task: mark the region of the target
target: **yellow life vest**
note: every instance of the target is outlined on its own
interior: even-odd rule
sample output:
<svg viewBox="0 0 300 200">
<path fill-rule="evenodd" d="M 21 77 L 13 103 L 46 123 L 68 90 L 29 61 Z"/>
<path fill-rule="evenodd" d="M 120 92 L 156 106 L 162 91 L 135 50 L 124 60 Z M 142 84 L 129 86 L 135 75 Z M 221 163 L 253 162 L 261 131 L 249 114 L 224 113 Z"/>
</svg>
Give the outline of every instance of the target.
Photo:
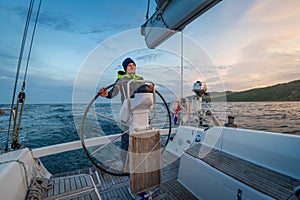
<svg viewBox="0 0 300 200">
<path fill-rule="evenodd" d="M 135 82 L 141 78 L 141 77 L 135 74 L 134 75 L 133 77 L 128 74 L 124 71 L 118 71 L 117 76 L 119 79 L 124 78 L 134 79 L 132 80 Z"/>
</svg>

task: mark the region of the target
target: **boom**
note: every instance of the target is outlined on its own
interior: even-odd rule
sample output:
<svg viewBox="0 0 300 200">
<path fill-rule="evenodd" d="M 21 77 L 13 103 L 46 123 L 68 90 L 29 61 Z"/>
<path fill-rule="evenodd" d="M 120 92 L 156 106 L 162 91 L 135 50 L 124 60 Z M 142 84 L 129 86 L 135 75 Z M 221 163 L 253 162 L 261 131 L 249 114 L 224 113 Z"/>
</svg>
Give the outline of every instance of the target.
<svg viewBox="0 0 300 200">
<path fill-rule="evenodd" d="M 146 43 L 149 48 L 155 48 L 177 32 L 183 30 L 185 27 L 187 25 L 211 8 L 220 2 L 222 0 L 156 0 L 157 5 L 157 9 L 155 13 L 141 26 L 141 33 L 145 38 Z"/>
</svg>

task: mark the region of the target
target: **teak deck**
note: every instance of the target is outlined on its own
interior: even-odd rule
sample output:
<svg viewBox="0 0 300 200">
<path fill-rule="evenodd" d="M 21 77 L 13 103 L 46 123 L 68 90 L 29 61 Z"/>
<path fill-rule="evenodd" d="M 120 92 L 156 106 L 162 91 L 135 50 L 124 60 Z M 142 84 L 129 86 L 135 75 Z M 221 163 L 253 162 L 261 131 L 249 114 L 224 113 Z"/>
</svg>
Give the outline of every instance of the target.
<svg viewBox="0 0 300 200">
<path fill-rule="evenodd" d="M 62 174 L 58 175 L 52 177 L 52 179 L 56 179 L 63 176 L 71 177 L 77 174 L 87 174 L 92 177 L 95 184 L 97 188 L 102 200 L 124 200 L 133 199 L 129 192 L 130 182 L 129 177 L 125 176 L 114 176 L 104 173 L 93 167 L 91 167 Z M 152 199 L 158 199 L 156 200 L 165 199 L 179 200 L 186 199 L 197 199 L 196 197 L 180 184 L 177 180 L 178 171 L 179 163 L 179 159 L 169 165 L 164 164 L 166 163 L 162 159 L 162 165 L 165 166 L 161 171 L 162 175 L 161 174 L 162 181 L 160 187 L 154 191 L 152 195 Z M 87 195 L 83 196 L 70 198 L 68 199 L 97 199 L 96 196 Z M 58 181 L 54 182 L 54 184 L 58 184 L 53 188 L 63 188 L 68 186 L 62 185 L 68 182 Z M 74 178 L 73 181 L 77 181 Z"/>
<path fill-rule="evenodd" d="M 300 185 L 300 180 L 288 176 L 266 168 L 242 159 L 221 151 L 213 150 L 203 158 L 199 156 L 201 145 L 195 145 L 185 152 L 206 163 L 227 175 L 251 187 L 260 192 L 276 199 L 287 199 L 291 200 L 296 198 L 290 194 L 292 194 L 295 187 Z M 102 200 L 121 199 L 131 199 L 132 197 L 129 191 L 130 181 L 128 176 L 114 176 L 104 173 L 93 167 L 53 176 L 49 182 L 53 184 L 53 188 L 47 191 L 45 199 L 57 199 L 58 196 L 62 199 L 98 199 L 97 194 L 100 194 Z M 198 199 L 177 181 L 177 176 L 178 178 L 179 159 L 167 165 L 166 160 L 162 159 L 162 164 L 161 177 L 162 181 L 160 187 L 153 192 L 152 199 Z"/>
<path fill-rule="evenodd" d="M 96 188 L 96 186 L 91 176 L 87 174 L 79 174 L 75 175 L 72 175 L 64 177 L 59 177 L 53 178 L 48 181 L 48 184 L 52 184 L 52 188 L 48 189 L 44 194 L 44 195 L 43 199 L 47 200 L 58 199 L 66 200 L 73 199 L 99 199 Z"/>
<path fill-rule="evenodd" d="M 291 200 L 295 198 L 294 196 L 289 196 L 292 194 L 295 187 L 300 185 L 300 180 L 291 177 L 269 169 L 226 153 L 218 150 L 212 150 L 209 154 L 202 158 L 199 157 L 201 145 L 200 144 L 192 147 L 185 152 L 203 161 L 213 167 L 233 178 L 238 180 L 243 183 L 263 193 L 276 199 L 287 199 Z"/>
</svg>

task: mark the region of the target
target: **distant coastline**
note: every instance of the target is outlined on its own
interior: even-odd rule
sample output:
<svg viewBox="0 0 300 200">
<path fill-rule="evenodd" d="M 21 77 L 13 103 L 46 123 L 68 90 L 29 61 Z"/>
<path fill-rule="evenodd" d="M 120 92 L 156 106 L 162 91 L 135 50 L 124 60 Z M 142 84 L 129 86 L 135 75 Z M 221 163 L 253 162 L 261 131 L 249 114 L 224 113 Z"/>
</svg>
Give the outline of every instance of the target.
<svg viewBox="0 0 300 200">
<path fill-rule="evenodd" d="M 286 83 L 277 84 L 275 85 L 262 88 L 257 88 L 249 90 L 238 92 L 227 91 L 225 92 L 210 92 L 207 96 L 203 96 L 203 101 L 211 101 L 212 98 L 214 102 L 215 101 L 222 101 L 226 100 L 228 102 L 237 102 L 260 101 L 300 101 L 300 80 L 297 80 Z"/>
<path fill-rule="evenodd" d="M 271 101 L 275 102 L 286 101 L 300 101 L 300 80 L 296 80 L 290 82 L 277 84 L 275 85 L 261 88 L 257 88 L 238 92 L 230 91 L 220 92 L 208 91 L 208 95 L 203 95 L 203 101 L 211 102 L 211 98 L 215 102 L 225 102 L 223 101 L 230 102 L 266 102 Z M 31 103 L 25 103 L 28 104 L 49 105 L 54 104 L 72 104 L 72 102 L 57 102 L 47 103 L 43 102 L 41 103 L 35 102 Z M 2 108 L 10 107 L 11 103 L 5 103 L 0 105 Z M 80 104 L 86 105 L 89 102 L 81 102 Z M 187 98 L 192 99 L 192 95 Z"/>
</svg>

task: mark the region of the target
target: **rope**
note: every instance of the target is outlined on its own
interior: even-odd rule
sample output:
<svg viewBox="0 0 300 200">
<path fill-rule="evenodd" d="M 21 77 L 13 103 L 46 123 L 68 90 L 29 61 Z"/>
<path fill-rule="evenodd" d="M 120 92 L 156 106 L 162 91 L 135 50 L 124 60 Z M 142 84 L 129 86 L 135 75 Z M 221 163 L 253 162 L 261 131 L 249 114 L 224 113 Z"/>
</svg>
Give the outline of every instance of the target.
<svg viewBox="0 0 300 200">
<path fill-rule="evenodd" d="M 42 178 L 35 178 L 31 187 L 29 190 L 27 199 L 32 200 L 41 200 L 44 195 L 46 189 L 47 190 L 53 188 L 53 186 L 52 184 L 48 184 L 49 180 L 50 179 Z"/>
<path fill-rule="evenodd" d="M 26 96 L 24 91 L 25 89 L 25 82 L 27 74 L 30 57 L 33 44 L 33 40 L 35 35 L 36 27 L 41 6 L 42 0 L 40 0 L 37 12 L 33 30 L 30 43 L 29 51 L 28 53 L 26 66 L 24 76 L 23 83 L 21 91 L 18 96 L 17 104 L 18 104 L 21 103 L 20 116 L 19 114 L 18 124 L 13 125 L 15 126 L 14 132 L 12 136 L 12 141 L 11 148 L 14 149 L 18 149 L 21 147 L 19 139 L 19 133 L 21 129 L 21 125 L 22 117 L 24 109 L 25 101 L 25 96 Z M 17 109 L 18 107 L 18 105 L 17 105 Z M 17 110 L 18 113 L 18 109 L 15 110 Z"/>
<path fill-rule="evenodd" d="M 157 20 L 161 20 L 163 23 L 165 27 L 165 28 L 170 29 L 166 22 L 165 21 L 162 15 L 162 13 L 158 13 L 157 16 L 156 20 L 157 18 Z"/>
<path fill-rule="evenodd" d="M 23 56 L 26 42 L 27 35 L 34 4 L 34 0 L 31 0 L 29 6 L 24 30 L 23 35 L 19 57 L 17 68 L 13 93 L 12 98 L 11 106 L 11 110 L 13 110 L 16 93 L 16 91 L 18 83 L 19 74 L 21 66 Z M 40 1 L 35 21 L 34 28 L 32 34 L 29 50 L 29 52 L 27 58 L 26 68 L 25 70 L 23 83 L 22 87 L 22 91 L 20 93 L 18 98 L 21 98 L 20 103 L 23 103 L 21 113 L 19 119 L 19 127 L 21 123 L 20 123 L 22 115 L 25 96 L 24 90 L 25 88 L 25 82 L 27 74 L 30 57 L 35 33 L 39 14 L 42 1 L 43 0 L 40 0 Z M 7 134 L 5 151 L 7 152 L 8 150 L 8 144 L 10 133 L 9 129 L 10 130 L 12 118 L 12 111 L 10 114 Z M 14 141 L 12 142 L 16 142 L 18 139 L 18 133 L 17 135 L 17 139 L 13 139 Z M 16 123 L 14 123 L 15 127 Z M 20 127 L 16 128 L 19 129 L 19 128 Z"/>
<path fill-rule="evenodd" d="M 146 18 L 146 22 L 149 18 L 149 12 L 150 4 L 150 0 L 148 0 L 147 7 Z"/>
<path fill-rule="evenodd" d="M 28 10 L 27 17 L 24 30 L 23 37 L 21 45 L 21 48 L 19 57 L 17 69 L 15 80 L 14 88 L 13 93 L 11 105 L 11 110 L 13 110 L 14 103 L 15 99 L 17 85 L 18 81 L 19 73 L 21 67 L 21 63 L 23 55 L 25 45 L 28 29 L 31 16 L 32 12 L 32 10 L 34 2 L 35 1 L 31 0 L 30 3 Z M 5 150 L 7 153 L 8 149 L 8 142 L 10 133 L 8 130 Z M 10 115 L 8 129 L 9 130 L 10 130 L 11 124 L 12 113 L 10 113 Z"/>
<path fill-rule="evenodd" d="M 181 32 L 181 98 L 183 98 L 183 61 L 184 51 L 183 47 L 184 43 L 183 38 L 183 29 Z"/>
<path fill-rule="evenodd" d="M 39 5 L 37 12 L 35 21 L 32 35 L 30 44 L 29 51 L 28 55 L 27 60 L 25 71 L 23 83 L 22 90 L 22 92 L 25 88 L 25 82 L 27 74 L 28 67 L 31 54 L 31 52 L 33 44 L 33 40 L 35 35 L 36 27 L 38 20 L 40 10 L 41 6 L 42 0 L 40 0 Z"/>
</svg>

